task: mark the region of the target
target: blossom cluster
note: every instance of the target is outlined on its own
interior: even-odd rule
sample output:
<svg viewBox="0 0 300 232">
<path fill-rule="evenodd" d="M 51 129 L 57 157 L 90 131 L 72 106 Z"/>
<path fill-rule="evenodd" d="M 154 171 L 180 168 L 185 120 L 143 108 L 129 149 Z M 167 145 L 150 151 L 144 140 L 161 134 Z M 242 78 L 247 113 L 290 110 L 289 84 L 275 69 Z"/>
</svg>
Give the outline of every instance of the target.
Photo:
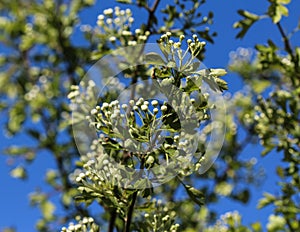
<svg viewBox="0 0 300 232">
<path fill-rule="evenodd" d="M 134 19 L 132 16 L 132 11 L 128 8 L 124 10 L 117 6 L 114 9 L 112 8 L 105 9 L 102 14 L 99 14 L 97 18 L 97 24 L 98 28 L 96 30 L 97 34 L 104 34 L 109 35 L 108 39 L 111 43 L 116 44 L 119 39 L 122 45 L 127 46 L 133 46 L 137 44 L 142 44 L 146 42 L 150 34 L 150 31 L 143 31 L 140 29 L 136 29 L 133 34 L 131 29 Z"/>
<path fill-rule="evenodd" d="M 180 60 L 184 59 L 184 57 L 189 53 L 187 52 L 191 52 L 192 56 L 195 57 L 200 53 L 206 44 L 206 42 L 202 41 L 201 42 L 196 34 L 193 35 L 193 41 L 192 39 L 188 39 L 186 40 L 188 48 L 183 55 L 182 52 L 181 48 L 183 44 L 182 43 L 185 38 L 184 34 L 179 36 L 179 41 L 175 42 L 171 39 L 172 33 L 170 32 L 166 32 L 166 33 L 162 35 L 158 41 L 158 43 L 164 47 L 169 52 L 170 52 L 173 56 L 176 50 L 176 54 Z"/>
<path fill-rule="evenodd" d="M 68 227 L 62 227 L 61 232 L 80 232 L 84 231 L 93 232 L 98 232 L 99 230 L 99 226 L 96 225 L 93 218 L 89 217 L 86 217 L 82 218 L 79 216 L 76 217 L 77 223 L 78 224 L 72 223 L 74 222 L 69 223 Z"/>
</svg>

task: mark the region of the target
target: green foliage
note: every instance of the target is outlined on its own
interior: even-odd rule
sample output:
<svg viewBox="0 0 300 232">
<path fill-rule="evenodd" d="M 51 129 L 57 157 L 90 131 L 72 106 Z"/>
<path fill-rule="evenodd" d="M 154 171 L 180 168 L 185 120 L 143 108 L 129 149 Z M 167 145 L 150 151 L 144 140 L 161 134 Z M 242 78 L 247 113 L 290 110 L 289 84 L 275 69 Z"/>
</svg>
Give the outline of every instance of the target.
<svg viewBox="0 0 300 232">
<path fill-rule="evenodd" d="M 268 15 L 271 17 L 274 24 L 278 23 L 281 20 L 282 16 L 288 16 L 289 14 L 288 9 L 285 5 L 289 4 L 292 1 L 290 0 L 269 0 L 270 4 L 269 8 L 268 9 Z"/>
<path fill-rule="evenodd" d="M 243 38 L 252 25 L 260 18 L 259 16 L 244 10 L 239 10 L 238 12 L 244 19 L 237 22 L 232 26 L 235 28 L 241 28 L 241 30 L 236 36 L 236 38 Z"/>
</svg>

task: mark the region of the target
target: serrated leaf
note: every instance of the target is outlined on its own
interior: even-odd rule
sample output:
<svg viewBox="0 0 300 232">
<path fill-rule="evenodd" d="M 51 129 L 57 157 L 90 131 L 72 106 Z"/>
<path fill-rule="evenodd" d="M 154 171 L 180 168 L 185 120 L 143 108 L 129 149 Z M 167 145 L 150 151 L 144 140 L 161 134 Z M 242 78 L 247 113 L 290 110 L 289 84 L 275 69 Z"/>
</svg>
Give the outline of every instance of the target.
<svg viewBox="0 0 300 232">
<path fill-rule="evenodd" d="M 159 65 L 163 66 L 167 64 L 166 63 L 164 59 L 157 53 L 153 52 L 149 52 L 151 53 L 147 53 L 144 57 L 144 62 L 148 64 L 155 65 Z"/>
</svg>

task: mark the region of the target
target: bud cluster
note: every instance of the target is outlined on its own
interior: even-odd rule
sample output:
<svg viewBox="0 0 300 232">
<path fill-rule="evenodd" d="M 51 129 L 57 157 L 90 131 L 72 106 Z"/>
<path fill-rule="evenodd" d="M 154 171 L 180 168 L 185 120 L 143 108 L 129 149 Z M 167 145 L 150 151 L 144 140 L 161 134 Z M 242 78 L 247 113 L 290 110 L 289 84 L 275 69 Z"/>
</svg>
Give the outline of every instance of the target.
<svg viewBox="0 0 300 232">
<path fill-rule="evenodd" d="M 94 219 L 90 217 L 86 217 L 82 218 L 79 216 L 76 217 L 77 223 L 77 224 L 72 223 L 74 222 L 69 223 L 68 227 L 62 227 L 61 232 L 80 232 L 85 231 L 94 232 L 98 232 L 99 230 L 99 226 L 95 224 Z"/>
</svg>

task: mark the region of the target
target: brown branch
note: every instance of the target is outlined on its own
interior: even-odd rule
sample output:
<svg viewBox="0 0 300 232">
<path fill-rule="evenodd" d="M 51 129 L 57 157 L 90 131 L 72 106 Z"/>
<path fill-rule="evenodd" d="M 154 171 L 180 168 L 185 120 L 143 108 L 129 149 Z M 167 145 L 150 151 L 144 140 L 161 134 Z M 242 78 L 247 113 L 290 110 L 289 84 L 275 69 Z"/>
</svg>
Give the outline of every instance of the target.
<svg viewBox="0 0 300 232">
<path fill-rule="evenodd" d="M 116 219 L 117 214 L 115 210 L 114 209 L 111 213 L 111 215 L 109 223 L 108 232 L 113 232 L 114 231 L 114 227 Z"/>
<path fill-rule="evenodd" d="M 281 25 L 279 21 L 277 24 L 276 24 L 283 39 L 284 44 L 285 46 L 285 50 L 293 57 L 294 57 L 293 50 L 291 46 L 290 42 Z"/>
<path fill-rule="evenodd" d="M 288 37 L 284 31 L 279 21 L 277 24 L 276 24 L 283 39 L 284 44 L 285 48 L 285 50 L 291 57 L 293 64 L 294 62 L 295 73 L 298 77 L 299 79 L 299 58 L 294 53 Z M 291 78 L 292 84 L 295 85 L 295 81 L 292 76 Z"/>
</svg>

